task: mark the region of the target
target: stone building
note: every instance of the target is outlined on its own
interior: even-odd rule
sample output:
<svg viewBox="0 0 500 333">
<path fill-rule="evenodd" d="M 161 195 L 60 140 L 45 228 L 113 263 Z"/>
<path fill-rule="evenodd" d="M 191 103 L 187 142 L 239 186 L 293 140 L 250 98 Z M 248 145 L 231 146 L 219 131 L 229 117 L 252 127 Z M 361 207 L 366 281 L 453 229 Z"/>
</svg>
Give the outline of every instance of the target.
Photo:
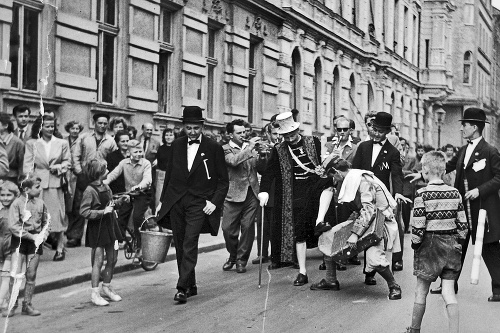
<svg viewBox="0 0 500 333">
<path fill-rule="evenodd" d="M 63 123 L 76 118 L 91 128 L 91 114 L 98 111 L 123 116 L 135 127 L 152 120 L 157 131 L 178 123 L 184 105 L 198 105 L 206 110 L 208 131 L 216 131 L 233 118 L 243 118 L 260 128 L 273 114 L 296 108 L 306 134 L 331 135 L 333 116 L 343 114 L 355 120 L 358 135 L 365 136 L 363 117 L 370 110 L 391 112 L 402 136 L 413 142 L 435 143 L 436 139 L 435 110 L 443 108 L 449 121 L 466 105 L 485 105 L 492 111 L 491 92 L 481 88 L 491 83 L 492 51 L 492 21 L 490 1 L 478 0 L 443 1 L 397 0 L 132 0 L 54 0 L 43 2 L 32 0 L 8 0 L 0 8 L 0 111 L 9 113 L 16 104 L 29 104 L 36 112 L 42 96 L 44 108 L 54 110 Z M 460 69 L 469 50 L 469 83 L 465 84 Z M 456 137 L 456 127 L 443 126 L 443 133 Z M 464 16 L 473 18 L 472 25 L 458 26 Z M 469 35 L 463 37 L 471 45 L 463 45 L 458 36 L 462 30 Z"/>
</svg>

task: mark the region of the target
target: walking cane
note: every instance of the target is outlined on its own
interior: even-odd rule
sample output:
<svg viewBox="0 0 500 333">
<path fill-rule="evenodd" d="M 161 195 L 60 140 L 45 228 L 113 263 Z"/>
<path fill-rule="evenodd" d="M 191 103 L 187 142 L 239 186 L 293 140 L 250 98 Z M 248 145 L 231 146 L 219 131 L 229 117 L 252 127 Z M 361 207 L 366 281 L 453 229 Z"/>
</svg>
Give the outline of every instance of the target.
<svg viewBox="0 0 500 333">
<path fill-rule="evenodd" d="M 264 219 L 264 207 L 262 207 L 261 212 L 261 222 L 260 220 L 261 226 L 260 245 L 259 267 L 259 278 L 258 287 L 260 290 L 261 286 L 262 271 L 263 247 L 263 237 L 264 229 L 263 231 Z"/>
</svg>

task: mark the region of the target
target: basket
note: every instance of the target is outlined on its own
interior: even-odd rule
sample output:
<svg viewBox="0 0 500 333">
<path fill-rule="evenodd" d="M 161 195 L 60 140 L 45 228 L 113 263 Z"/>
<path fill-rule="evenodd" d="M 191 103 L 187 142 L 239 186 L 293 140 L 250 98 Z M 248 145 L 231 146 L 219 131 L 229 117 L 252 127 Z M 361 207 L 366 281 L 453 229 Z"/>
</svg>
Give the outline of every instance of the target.
<svg viewBox="0 0 500 333">
<path fill-rule="evenodd" d="M 141 231 L 142 251 L 143 260 L 150 262 L 162 263 L 165 262 L 171 242 L 173 237 L 172 234 L 154 231 Z"/>
</svg>

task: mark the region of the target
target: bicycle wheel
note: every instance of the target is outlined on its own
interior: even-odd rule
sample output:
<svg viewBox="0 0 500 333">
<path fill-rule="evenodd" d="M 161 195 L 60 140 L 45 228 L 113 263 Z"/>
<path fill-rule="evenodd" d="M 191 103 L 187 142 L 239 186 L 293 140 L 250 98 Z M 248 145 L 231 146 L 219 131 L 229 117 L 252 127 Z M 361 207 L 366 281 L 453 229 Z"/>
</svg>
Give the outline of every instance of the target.
<svg viewBox="0 0 500 333">
<path fill-rule="evenodd" d="M 146 271 L 151 271 L 155 270 L 158 265 L 158 263 L 154 262 L 147 261 L 143 260 L 141 260 L 141 267 Z"/>
<path fill-rule="evenodd" d="M 123 249 L 124 251 L 124 255 L 126 259 L 131 259 L 133 255 L 135 252 L 133 248 L 131 243 L 127 241 L 126 241 Z"/>
</svg>

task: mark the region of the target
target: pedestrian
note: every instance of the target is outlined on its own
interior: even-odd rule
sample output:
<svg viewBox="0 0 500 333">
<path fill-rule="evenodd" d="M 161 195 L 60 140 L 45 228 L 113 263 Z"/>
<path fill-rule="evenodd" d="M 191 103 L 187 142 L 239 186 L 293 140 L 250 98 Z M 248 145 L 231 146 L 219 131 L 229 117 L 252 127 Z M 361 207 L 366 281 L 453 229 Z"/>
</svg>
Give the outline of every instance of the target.
<svg viewBox="0 0 500 333">
<path fill-rule="evenodd" d="M 17 185 L 9 181 L 4 181 L 0 186 L 0 204 L 1 202 L 0 210 L 0 264 L 2 267 L 0 289 L 0 306 L 3 312 L 8 306 L 8 295 L 10 280 L 11 261 L 12 257 L 11 244 L 11 235 L 9 217 L 10 219 L 10 209 L 13 202 L 19 195 L 19 189 Z"/>
<path fill-rule="evenodd" d="M 254 223 L 259 205 L 257 196 L 259 192 L 259 184 L 257 174 L 258 170 L 262 173 L 266 160 L 255 151 L 256 146 L 261 141 L 260 137 L 249 138 L 246 129 L 246 122 L 239 118 L 227 124 L 226 129 L 230 137 L 229 143 L 223 146 L 229 178 L 229 189 L 224 202 L 222 225 L 222 229 L 229 257 L 223 265 L 223 271 L 229 271 L 236 265 L 236 273 L 245 273 L 247 264 L 255 237 L 255 230 Z"/>
<path fill-rule="evenodd" d="M 166 127 L 162 133 L 162 144 L 159 148 L 156 156 L 157 162 L 156 178 L 155 191 L 155 207 L 157 207 L 160 201 L 161 191 L 162 193 L 165 177 L 165 173 L 168 167 L 169 163 L 172 163 L 172 161 L 168 159 L 171 158 L 170 151 L 172 148 L 172 144 L 175 139 L 174 130 L 171 128 Z"/>
<path fill-rule="evenodd" d="M 35 121 L 32 128 L 32 139 L 28 140 L 26 144 L 26 153 L 24 159 L 23 173 L 29 177 L 34 174 L 40 177 L 42 190 L 41 198 L 47 206 L 51 219 L 51 231 L 57 244 L 56 250 L 53 261 L 63 261 L 65 257 L 64 243 L 65 237 L 64 232 L 67 230 L 68 224 L 66 213 L 64 196 L 61 179 L 71 165 L 71 157 L 68 141 L 53 137 L 54 127 L 54 119 L 50 116 L 39 116 Z"/>
<path fill-rule="evenodd" d="M 37 271 L 41 255 L 43 254 L 43 248 L 42 244 L 46 239 L 48 235 L 48 228 L 45 227 L 49 221 L 49 211 L 43 200 L 39 198 L 43 188 L 41 178 L 31 174 L 20 185 L 22 191 L 22 195 L 14 200 L 11 206 L 10 213 L 10 230 L 12 234 L 11 240 L 12 262 L 9 295 L 12 295 L 12 289 L 16 278 L 21 271 L 24 264 L 26 264 L 24 296 L 24 300 L 22 303 L 22 315 L 39 316 L 41 313 L 32 306 L 32 299 L 35 289 Z M 14 315 L 17 305 L 17 299 L 13 307 L 2 312 L 3 317 L 10 317 Z M 9 301 L 9 305 L 14 302 Z"/>
<path fill-rule="evenodd" d="M 136 257 L 141 257 L 141 238 L 140 229 L 144 218 L 144 214 L 148 207 L 151 196 L 150 189 L 152 178 L 151 163 L 143 157 L 144 155 L 142 147 L 139 141 L 135 140 L 130 140 L 127 144 L 130 157 L 123 159 L 107 176 L 103 182 L 107 186 L 121 175 L 124 175 L 125 187 L 125 191 L 130 192 L 138 191 L 132 198 L 132 204 L 123 206 L 119 211 L 119 224 L 124 235 L 130 216 L 132 215 L 134 230 L 134 235 L 137 241 L 137 248 Z"/>
<path fill-rule="evenodd" d="M 6 151 L 9 164 L 9 170 L 6 176 L 0 178 L 4 180 L 8 180 L 16 184 L 23 177 L 23 162 L 25 151 L 25 145 L 23 141 L 14 135 L 14 126 L 8 114 L 4 113 L 0 113 L 0 140 L 2 141 Z"/>
<path fill-rule="evenodd" d="M 26 105 L 16 105 L 13 109 L 13 114 L 16 121 L 16 128 L 13 134 L 25 143 L 30 139 L 31 127 L 29 123 L 29 119 L 31 114 L 31 109 Z"/>
<path fill-rule="evenodd" d="M 90 182 L 86 190 L 84 191 L 80 208 L 80 213 L 84 218 L 88 220 L 86 233 L 85 246 L 91 248 L 91 262 L 92 266 L 91 281 L 92 292 L 91 293 L 91 299 L 92 303 L 98 306 L 102 306 L 109 305 L 109 302 L 102 297 L 99 285 L 104 258 L 104 251 L 106 255 L 106 261 L 105 268 L 102 272 L 102 293 L 110 300 L 114 302 L 123 300 L 110 286 L 118 254 L 118 243 L 124 240 L 118 224 L 115 213 L 116 206 L 112 199 L 112 192 L 108 185 L 103 183 L 106 173 L 106 164 L 96 158 L 86 165 L 86 171 Z M 124 201 L 129 199 L 125 196 L 115 204 L 119 205 Z"/>
<path fill-rule="evenodd" d="M 128 130 L 128 126 L 126 120 L 122 117 L 114 117 L 110 119 L 109 124 L 108 136 L 114 137 L 119 131 L 126 131 Z"/>
<path fill-rule="evenodd" d="M 182 119 L 186 135 L 175 140 L 172 144 L 171 159 L 175 156 L 178 160 L 174 163 L 169 164 L 166 172 L 164 185 L 160 201 L 158 217 L 158 225 L 172 230 L 175 244 L 179 278 L 176 286 L 177 291 L 173 299 L 180 303 L 186 303 L 188 297 L 197 295 L 195 268 L 198 256 L 198 242 L 200 233 L 209 233 L 215 237 L 218 233 L 222 208 L 229 186 L 228 175 L 222 146 L 202 134 L 204 121 L 201 108 L 197 106 L 185 106 Z"/>
<path fill-rule="evenodd" d="M 500 189 L 500 155 L 497 149 L 485 141 L 482 135 L 487 120 L 484 110 L 477 108 L 468 108 L 464 113 L 461 122 L 462 137 L 467 140 L 467 144 L 461 147 L 456 155 L 446 163 L 446 173 L 456 170 L 455 188 L 459 190 L 462 197 L 469 225 L 471 229 L 467 235 L 462 248 L 462 268 L 470 238 L 475 244 L 479 210 L 484 208 L 487 213 L 486 225 L 484 234 L 482 256 L 491 277 L 492 295 L 488 298 L 488 302 L 500 302 L 500 224 L 496 222 L 500 214 L 500 199 L 498 193 Z M 416 173 L 409 176 L 413 181 L 421 179 L 421 174 Z M 431 294 L 441 293 L 442 287 L 431 290 Z M 458 292 L 458 282 L 455 282 L 455 291 Z"/>
<path fill-rule="evenodd" d="M 444 152 L 433 151 L 425 154 L 422 158 L 422 174 L 429 185 L 418 190 L 414 203 L 414 207 L 412 227 L 412 247 L 415 251 L 414 258 L 414 275 L 417 276 L 417 281 L 411 326 L 406 331 L 410 333 L 419 333 L 426 306 L 426 299 L 431 283 L 436 281 L 437 277 L 441 277 L 442 287 L 442 296 L 445 303 L 448 319 L 449 333 L 459 333 L 459 311 L 454 289 L 454 284 L 459 275 L 461 264 L 462 245 L 468 232 L 468 226 L 461 195 L 458 190 L 445 184 L 441 177 L 445 174 L 446 165 Z"/>
</svg>

